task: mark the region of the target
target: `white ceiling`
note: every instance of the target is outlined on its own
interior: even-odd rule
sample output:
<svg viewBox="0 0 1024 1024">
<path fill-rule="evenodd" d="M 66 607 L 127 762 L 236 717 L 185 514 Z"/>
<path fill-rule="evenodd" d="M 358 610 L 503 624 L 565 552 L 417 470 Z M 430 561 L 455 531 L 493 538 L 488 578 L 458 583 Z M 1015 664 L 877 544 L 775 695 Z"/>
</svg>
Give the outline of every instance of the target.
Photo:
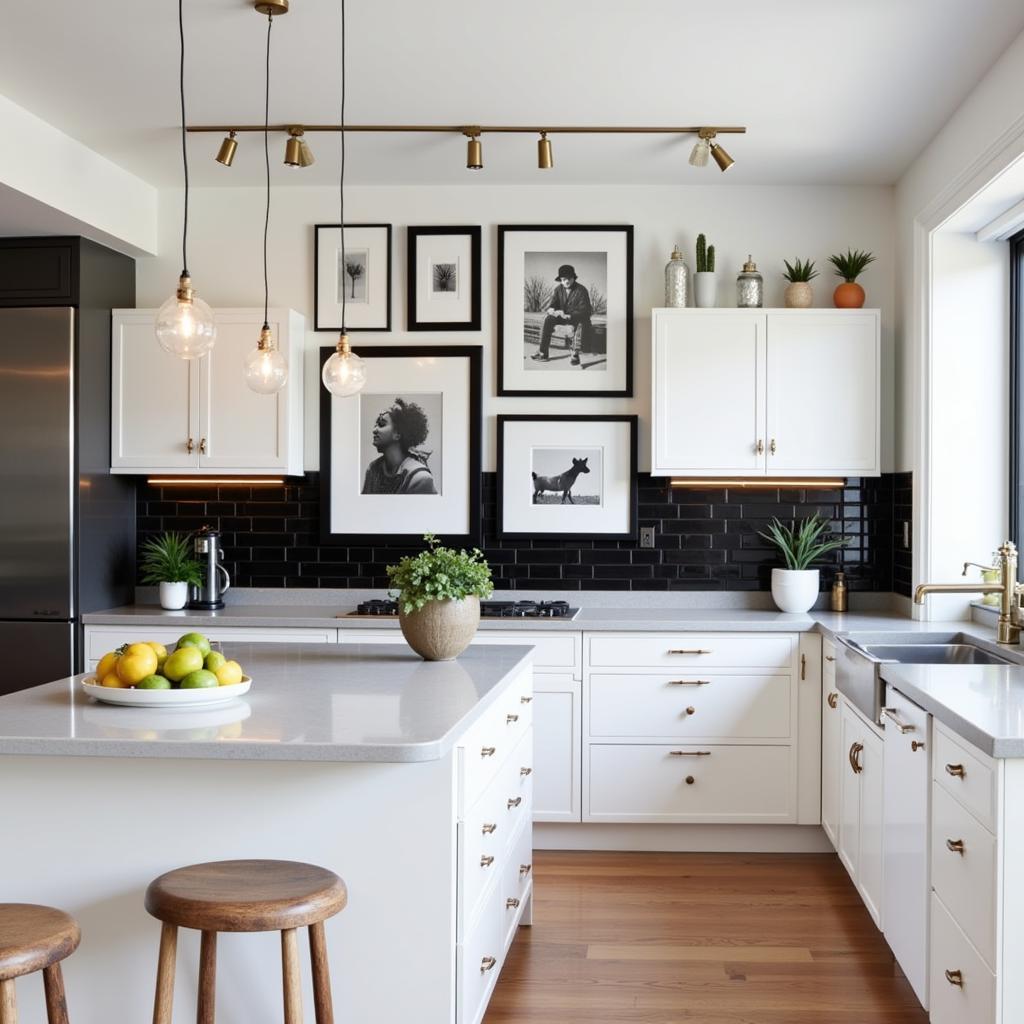
<svg viewBox="0 0 1024 1024">
<path fill-rule="evenodd" d="M 893 183 L 1024 26 L 1021 0 L 654 0 L 584 0 L 576 4 L 515 0 L 348 0 L 348 118 L 351 123 L 670 124 L 710 123 L 747 125 L 748 135 L 722 139 L 737 164 L 727 175 L 685 163 L 692 141 L 659 136 L 554 138 L 555 170 L 540 173 L 532 136 L 484 137 L 485 170 L 465 170 L 465 139 L 444 135 L 350 136 L 347 180 L 354 184 L 520 184 Z M 0 93 L 156 186 L 178 185 L 177 4 L 172 0 L 51 0 L 7 5 L 0 35 Z M 265 19 L 254 14 L 250 0 L 185 0 L 189 118 L 192 123 L 262 122 Z M 340 0 L 292 0 L 292 12 L 274 22 L 271 119 L 283 122 L 338 122 Z M 263 180 L 262 138 L 244 136 L 233 169 L 214 164 L 218 136 L 190 136 L 193 182 L 202 185 L 256 185 Z M 284 139 L 271 139 L 274 184 L 325 185 L 337 180 L 337 134 L 310 136 L 317 163 L 304 170 L 281 167 Z"/>
</svg>

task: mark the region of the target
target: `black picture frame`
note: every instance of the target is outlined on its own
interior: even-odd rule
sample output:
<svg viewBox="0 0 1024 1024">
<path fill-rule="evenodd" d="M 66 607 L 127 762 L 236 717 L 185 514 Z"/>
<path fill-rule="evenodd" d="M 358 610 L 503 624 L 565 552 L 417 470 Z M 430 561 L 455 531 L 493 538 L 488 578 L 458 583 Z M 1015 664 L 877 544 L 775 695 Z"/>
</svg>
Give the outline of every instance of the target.
<svg viewBox="0 0 1024 1024">
<path fill-rule="evenodd" d="M 386 240 L 386 258 L 387 272 L 385 305 L 383 323 L 375 326 L 368 326 L 352 321 L 352 315 L 347 325 L 321 323 L 322 310 L 326 314 L 324 307 L 337 304 L 323 301 L 320 292 L 321 231 L 340 231 L 341 224 L 314 224 L 314 330 L 320 332 L 340 332 L 344 326 L 354 333 L 377 333 L 390 332 L 392 328 L 393 253 L 392 234 L 392 225 L 380 223 L 345 223 L 345 230 L 377 229 L 384 232 Z"/>
<path fill-rule="evenodd" d="M 507 540 L 530 540 L 541 538 L 545 540 L 568 541 L 605 540 L 636 541 L 638 533 L 638 416 L 626 414 L 509 414 L 497 416 L 497 505 L 499 538 Z M 505 527 L 505 470 L 506 424 L 516 422 L 557 423 L 628 423 L 629 429 L 628 529 L 622 532 L 521 532 L 507 531 Z"/>
<path fill-rule="evenodd" d="M 634 230 L 632 225 L 498 225 L 496 294 L 497 298 L 497 395 L 511 397 L 559 397 L 582 398 L 607 397 L 634 397 L 633 298 L 634 250 Z M 623 233 L 625 243 L 625 257 L 624 376 L 625 382 L 622 388 L 610 389 L 606 388 L 562 390 L 555 388 L 515 388 L 506 386 L 505 360 L 506 262 L 506 239 L 511 233 L 573 233 Z M 515 302 L 522 302 L 521 297 L 517 296 Z"/>
<path fill-rule="evenodd" d="M 468 448 L 468 469 L 467 494 L 469 531 L 463 534 L 442 533 L 435 531 L 443 544 L 456 547 L 480 546 L 481 540 L 482 517 L 481 492 L 482 468 L 482 348 L 478 346 L 426 345 L 404 346 L 381 345 L 353 347 L 352 351 L 366 360 L 387 359 L 469 359 L 468 428 L 465 435 Z M 376 545 L 392 540 L 407 541 L 411 546 L 419 543 L 430 526 L 405 534 L 397 534 L 390 529 L 375 533 L 333 533 L 330 528 L 332 500 L 332 438 L 331 421 L 333 396 L 326 388 L 320 387 L 320 541 L 322 545 L 341 546 L 357 546 Z M 320 369 L 335 350 L 333 346 L 320 347 Z"/>
<path fill-rule="evenodd" d="M 481 271 L 482 235 L 480 226 L 408 226 L 407 231 L 407 330 L 411 332 L 422 331 L 481 331 Z M 419 239 L 434 236 L 460 236 L 466 236 L 470 239 L 471 255 L 470 282 L 470 320 L 464 321 L 419 320 L 416 291 L 418 248 Z"/>
</svg>

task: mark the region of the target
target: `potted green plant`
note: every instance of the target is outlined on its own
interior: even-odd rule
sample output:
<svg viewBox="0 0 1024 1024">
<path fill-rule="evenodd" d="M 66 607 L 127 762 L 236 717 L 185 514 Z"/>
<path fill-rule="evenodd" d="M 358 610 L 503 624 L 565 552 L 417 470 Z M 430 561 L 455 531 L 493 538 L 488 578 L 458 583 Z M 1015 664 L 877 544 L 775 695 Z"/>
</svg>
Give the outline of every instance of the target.
<svg viewBox="0 0 1024 1024">
<path fill-rule="evenodd" d="M 848 539 L 827 537 L 831 521 L 817 513 L 788 527 L 775 518 L 768 526 L 768 531 L 759 534 L 778 548 L 786 562 L 786 568 L 772 568 L 771 589 L 773 600 L 782 612 L 806 613 L 813 605 L 820 590 L 820 571 L 809 567 L 826 553 L 846 545 Z"/>
<path fill-rule="evenodd" d="M 835 290 L 833 296 L 834 305 L 838 308 L 861 308 L 865 300 L 865 292 L 861 285 L 856 283 L 856 279 L 875 258 L 871 253 L 855 250 L 849 250 L 844 254 L 830 255 L 829 260 L 835 268 L 836 275 L 842 277 L 843 281 Z"/>
<path fill-rule="evenodd" d="M 159 537 L 146 540 L 140 549 L 140 578 L 144 584 L 159 586 L 159 598 L 161 607 L 168 610 L 178 610 L 183 608 L 188 601 L 188 585 L 202 586 L 201 566 L 194 556 L 191 535 L 168 532 Z"/>
<path fill-rule="evenodd" d="M 469 552 L 443 547 L 435 536 L 428 533 L 423 536 L 428 548 L 416 556 L 406 556 L 396 565 L 387 567 L 389 582 L 399 606 L 399 623 L 405 638 L 414 651 L 427 661 L 448 661 L 460 655 L 469 644 L 479 625 L 480 599 L 489 597 L 494 592 L 490 567 L 478 549 Z"/>
<path fill-rule="evenodd" d="M 698 308 L 714 308 L 716 302 L 715 247 L 706 245 L 706 236 L 702 233 L 697 236 L 696 245 L 695 303 Z"/>
<path fill-rule="evenodd" d="M 785 271 L 782 275 L 789 283 L 785 289 L 784 296 L 784 304 L 786 308 L 810 308 L 813 303 L 813 289 L 810 283 L 820 273 L 815 269 L 813 260 L 802 261 L 797 258 L 792 265 L 784 259 Z"/>
</svg>

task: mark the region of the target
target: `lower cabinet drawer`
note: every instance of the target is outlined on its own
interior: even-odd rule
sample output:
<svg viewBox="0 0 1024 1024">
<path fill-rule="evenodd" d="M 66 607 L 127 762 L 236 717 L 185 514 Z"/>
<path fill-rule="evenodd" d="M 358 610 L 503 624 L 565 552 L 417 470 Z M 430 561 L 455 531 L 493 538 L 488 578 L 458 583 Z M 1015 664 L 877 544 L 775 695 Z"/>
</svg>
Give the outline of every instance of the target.
<svg viewBox="0 0 1024 1024">
<path fill-rule="evenodd" d="M 950 734 L 940 723 L 936 722 L 933 732 L 934 751 L 932 761 L 933 779 L 974 815 L 989 831 L 994 831 L 997 783 L 995 765 L 985 754 L 968 745 L 961 739 Z"/>
<path fill-rule="evenodd" d="M 995 965 L 996 929 L 996 840 L 977 820 L 940 786 L 933 783 L 932 796 L 931 870 L 933 888 L 967 936 L 990 966 Z"/>
<path fill-rule="evenodd" d="M 587 635 L 586 642 L 590 667 L 655 667 L 688 672 L 698 669 L 725 667 L 768 669 L 790 669 L 794 663 L 797 639 L 795 635 L 777 634 L 744 635 L 739 634 L 681 634 Z"/>
<path fill-rule="evenodd" d="M 662 675 L 592 673 L 589 678 L 589 731 L 591 736 L 624 737 L 693 737 L 735 739 L 768 738 L 787 739 L 791 731 L 792 677 L 787 674 L 754 673 L 748 674 L 726 674 L 711 672 L 693 672 L 689 678 L 678 673 Z"/>
<path fill-rule="evenodd" d="M 503 948 L 507 950 L 514 936 L 514 932 L 523 914 L 524 905 L 532 890 L 532 824 L 526 822 L 514 840 L 501 880 L 504 938 Z"/>
<path fill-rule="evenodd" d="M 996 979 L 955 921 L 941 900 L 932 893 L 931 932 L 930 1024 L 994 1024 L 996 1009 Z"/>
<path fill-rule="evenodd" d="M 504 915 L 502 889 L 499 884 L 491 887 L 487 902 L 474 924 L 473 929 L 457 947 L 457 1024 L 479 1024 L 482 1018 L 504 960 Z"/>
<path fill-rule="evenodd" d="M 589 745 L 589 787 L 583 820 L 598 821 L 652 821 L 706 823 L 791 823 L 795 821 L 795 760 L 790 745 L 755 746 L 700 744 L 673 746 L 659 745 L 595 744 Z"/>
</svg>

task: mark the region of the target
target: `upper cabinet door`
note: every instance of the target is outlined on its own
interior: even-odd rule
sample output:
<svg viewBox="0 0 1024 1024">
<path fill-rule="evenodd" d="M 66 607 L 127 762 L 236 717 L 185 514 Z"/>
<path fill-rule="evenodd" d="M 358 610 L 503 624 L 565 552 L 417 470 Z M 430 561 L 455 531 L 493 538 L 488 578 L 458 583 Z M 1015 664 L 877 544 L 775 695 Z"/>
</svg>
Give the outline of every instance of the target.
<svg viewBox="0 0 1024 1024">
<path fill-rule="evenodd" d="M 655 310 L 653 316 L 654 342 L 652 400 L 653 410 L 652 475 L 689 475 L 694 476 L 763 475 L 765 471 L 765 445 L 763 399 L 765 363 L 764 315 L 755 311 L 713 310 Z"/>
<path fill-rule="evenodd" d="M 113 314 L 112 341 L 112 415 L 111 468 L 123 472 L 175 469 L 194 469 L 198 467 L 199 417 L 193 397 L 196 393 L 199 369 L 196 361 L 187 361 L 166 353 L 158 344 L 154 331 L 154 311 L 115 310 Z"/>
<path fill-rule="evenodd" d="M 768 312 L 767 317 L 767 475 L 855 476 L 880 474 L 880 324 L 878 311 L 800 311 Z"/>
</svg>

